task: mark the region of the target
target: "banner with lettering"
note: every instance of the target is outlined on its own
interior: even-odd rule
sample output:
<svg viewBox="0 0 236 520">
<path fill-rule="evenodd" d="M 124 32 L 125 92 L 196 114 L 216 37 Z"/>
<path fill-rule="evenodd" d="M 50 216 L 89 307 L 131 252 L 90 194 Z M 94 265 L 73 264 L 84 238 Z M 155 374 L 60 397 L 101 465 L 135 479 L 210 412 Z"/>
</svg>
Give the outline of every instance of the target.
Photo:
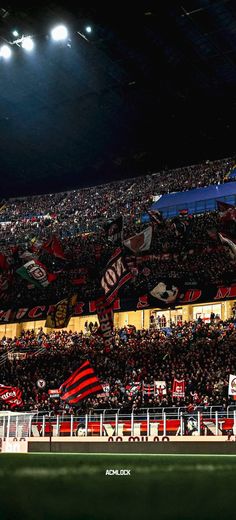
<svg viewBox="0 0 236 520">
<path fill-rule="evenodd" d="M 98 330 L 98 334 L 99 332 L 103 338 L 103 340 L 105 347 L 109 347 L 112 345 L 113 339 L 113 310 L 111 306 L 106 303 L 106 300 L 104 296 L 103 296 L 97 300 L 96 301 L 96 309 L 100 326 Z"/>
<path fill-rule="evenodd" d="M 175 305 L 182 306 L 195 303 L 219 302 L 225 300 L 232 300 L 236 299 L 236 283 L 229 286 L 205 286 L 201 288 L 197 287 L 187 287 L 179 288 L 178 292 L 179 296 L 171 306 L 171 308 L 175 308 Z M 28 321 L 45 320 L 50 312 L 54 309 L 57 303 L 50 305 L 39 304 L 31 307 L 17 306 L 8 307 L 2 303 L 0 310 L 0 324 Z M 139 310 L 157 308 L 164 309 L 170 306 L 170 304 L 153 297 L 149 294 L 140 294 L 142 295 L 125 298 L 116 298 L 112 305 L 114 312 L 119 312 L 135 310 Z M 96 300 L 85 301 L 79 300 L 74 308 L 73 317 L 93 315 L 97 314 Z"/>
<path fill-rule="evenodd" d="M 185 395 L 185 381 L 183 380 L 177 380 L 175 377 L 173 381 L 172 392 L 172 397 L 183 398 Z"/>
</svg>

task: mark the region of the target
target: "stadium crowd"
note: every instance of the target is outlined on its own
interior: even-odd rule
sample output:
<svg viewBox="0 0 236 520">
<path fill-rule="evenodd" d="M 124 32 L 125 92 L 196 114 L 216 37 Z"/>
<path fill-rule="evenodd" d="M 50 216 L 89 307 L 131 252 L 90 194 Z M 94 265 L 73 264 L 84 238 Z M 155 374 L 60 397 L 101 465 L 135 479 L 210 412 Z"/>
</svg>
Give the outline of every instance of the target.
<svg viewBox="0 0 236 520">
<path fill-rule="evenodd" d="M 19 338 L 9 339 L 5 337 L 0 341 L 1 357 L 7 352 L 18 354 L 28 353 L 24 360 L 15 358 L 5 361 L 1 367 L 1 384 L 17 386 L 22 389 L 24 405 L 20 410 L 50 411 L 60 414 L 94 412 L 98 409 L 119 409 L 124 413 L 144 407 L 197 406 L 219 405 L 223 411 L 230 402 L 228 395 L 228 386 L 229 374 L 236 372 L 236 338 L 235 317 L 224 322 L 218 317 L 212 317 L 208 324 L 200 320 L 182 323 L 167 328 L 152 324 L 148 330 L 136 330 L 131 326 L 114 331 L 113 346 L 105 348 L 101 338 L 97 332 L 97 324 L 87 323 L 84 332 L 53 331 L 46 335 L 41 328 L 37 334 L 32 330 L 22 332 Z M 49 398 L 48 389 L 57 389 L 86 359 L 90 361 L 100 381 L 110 388 L 109 393 L 92 396 L 84 401 L 77 407 L 72 407 L 56 398 Z M 143 395 L 141 383 L 153 385 L 155 380 L 166 381 L 167 395 Z M 184 398 L 173 398 L 171 390 L 174 378 L 185 381 L 186 391 Z M 45 388 L 38 387 L 37 380 L 45 380 Z M 131 389 L 135 383 L 140 383 L 138 390 L 132 393 Z M 7 405 L 0 401 L 0 409 L 7 409 Z"/>
<path fill-rule="evenodd" d="M 0 253 L 5 256 L 9 265 L 7 270 L 0 262 L 0 299 L 2 306 L 24 306 L 54 303 L 78 290 L 80 298 L 86 300 L 98 297 L 101 291 L 100 284 L 101 273 L 115 246 L 107 240 L 104 224 L 115 216 L 122 215 L 124 220 L 124 240 L 144 229 L 148 225 L 141 223 L 141 216 L 156 194 L 202 186 L 227 180 L 226 175 L 234 163 L 233 158 L 187 167 L 96 187 L 78 190 L 71 192 L 11 200 L 3 203 L 0 209 Z M 178 284 L 194 282 L 221 284 L 234 280 L 234 264 L 227 249 L 220 241 L 218 234 L 224 227 L 217 211 L 199 216 L 178 217 L 153 225 L 153 235 L 148 257 L 144 255 L 140 259 L 132 258 L 132 251 L 126 251 L 134 279 L 123 289 L 124 295 L 129 294 L 131 290 L 139 295 L 149 291 L 162 279 Z M 32 258 L 40 260 L 56 278 L 47 288 L 39 288 L 26 282 L 15 271 Z M 54 235 L 60 240 L 66 261 L 48 253 L 42 245 Z"/>
</svg>

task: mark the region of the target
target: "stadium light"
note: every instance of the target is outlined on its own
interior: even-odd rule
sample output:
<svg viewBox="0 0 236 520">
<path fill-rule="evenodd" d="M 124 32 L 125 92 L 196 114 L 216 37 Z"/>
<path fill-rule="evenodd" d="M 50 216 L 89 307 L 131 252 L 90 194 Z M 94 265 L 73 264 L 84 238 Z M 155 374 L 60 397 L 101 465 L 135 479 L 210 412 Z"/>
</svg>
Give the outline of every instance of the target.
<svg viewBox="0 0 236 520">
<path fill-rule="evenodd" d="M 87 26 L 85 30 L 86 30 L 87 33 L 91 33 L 92 31 L 92 27 L 91 26 Z"/>
<path fill-rule="evenodd" d="M 1 46 L 0 51 L 0 57 L 2 57 L 4 59 L 9 59 L 12 53 L 10 46 L 6 45 L 2 45 L 4 46 Z"/>
<path fill-rule="evenodd" d="M 31 37 L 32 36 L 26 36 L 28 37 L 23 37 L 22 44 L 21 43 L 22 48 L 28 51 L 32 51 L 34 47 L 34 43 Z"/>
<path fill-rule="evenodd" d="M 62 41 L 67 39 L 68 37 L 68 29 L 63 25 L 58 25 L 60 26 L 56 26 L 51 32 L 51 36 L 54 41 Z"/>
</svg>

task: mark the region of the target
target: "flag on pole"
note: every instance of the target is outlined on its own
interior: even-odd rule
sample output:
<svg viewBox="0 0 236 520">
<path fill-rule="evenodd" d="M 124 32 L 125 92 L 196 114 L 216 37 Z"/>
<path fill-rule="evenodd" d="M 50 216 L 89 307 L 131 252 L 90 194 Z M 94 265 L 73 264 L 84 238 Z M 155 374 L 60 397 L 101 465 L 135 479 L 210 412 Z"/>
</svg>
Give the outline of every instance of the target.
<svg viewBox="0 0 236 520">
<path fill-rule="evenodd" d="M 49 313 L 46 318 L 45 327 L 52 328 L 62 328 L 67 327 L 71 317 L 73 316 L 75 306 L 77 302 L 77 294 L 69 297 L 62 300 L 55 305 L 51 306 Z"/>
<path fill-rule="evenodd" d="M 43 244 L 43 249 L 44 249 L 50 254 L 54 256 L 63 260 L 66 260 L 66 257 L 63 250 L 60 242 L 58 238 L 54 236 L 53 235 L 47 242 Z"/>
<path fill-rule="evenodd" d="M 85 361 L 60 387 L 60 395 L 61 399 L 65 401 L 71 405 L 75 405 L 87 397 L 94 394 L 99 392 L 103 392 L 103 388 L 92 367 L 89 361 Z"/>
<path fill-rule="evenodd" d="M 136 235 L 131 237 L 123 242 L 124 246 L 125 246 L 130 249 L 133 253 L 138 253 L 140 252 L 149 250 L 150 248 L 152 237 L 152 233 L 153 229 L 152 226 L 148 226 L 145 230 Z"/>
<path fill-rule="evenodd" d="M 40 262 L 34 259 L 35 260 L 31 260 L 15 271 L 22 277 L 32 284 L 39 288 L 46 287 L 53 281 L 57 278 L 57 274 L 52 274 L 48 272 L 46 267 Z"/>
<path fill-rule="evenodd" d="M 106 301 L 107 304 L 111 304 L 117 298 L 119 290 L 122 286 L 132 278 L 132 273 L 128 269 L 126 262 L 122 254 L 122 248 L 117 248 L 114 252 L 112 256 L 107 264 L 105 272 L 101 280 L 101 285 L 104 290 Z"/>
</svg>

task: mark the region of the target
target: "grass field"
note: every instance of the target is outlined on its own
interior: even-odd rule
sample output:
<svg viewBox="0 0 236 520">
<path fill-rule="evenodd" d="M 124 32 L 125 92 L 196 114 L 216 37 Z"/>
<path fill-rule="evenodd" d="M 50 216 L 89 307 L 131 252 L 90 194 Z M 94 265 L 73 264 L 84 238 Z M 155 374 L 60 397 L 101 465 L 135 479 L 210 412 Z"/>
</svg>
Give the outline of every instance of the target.
<svg viewBox="0 0 236 520">
<path fill-rule="evenodd" d="M 232 520 L 236 513 L 236 455 L 149 455 L 49 454 L 0 454 L 0 520 L 30 519 L 35 520 L 140 520 L 158 519 L 163 520 Z M 107 469 L 131 469 L 131 476 L 109 476 L 105 474 Z"/>
</svg>

